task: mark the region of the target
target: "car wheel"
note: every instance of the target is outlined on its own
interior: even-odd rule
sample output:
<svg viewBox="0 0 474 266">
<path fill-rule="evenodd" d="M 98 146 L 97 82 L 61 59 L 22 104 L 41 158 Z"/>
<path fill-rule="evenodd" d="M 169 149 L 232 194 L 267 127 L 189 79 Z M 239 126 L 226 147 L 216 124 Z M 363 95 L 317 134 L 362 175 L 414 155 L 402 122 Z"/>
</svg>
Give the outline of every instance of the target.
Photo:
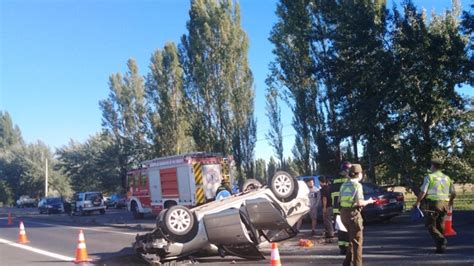
<svg viewBox="0 0 474 266">
<path fill-rule="evenodd" d="M 165 221 L 162 224 L 164 230 L 171 240 L 184 243 L 189 241 L 194 238 L 197 233 L 197 223 L 194 215 L 188 208 L 179 205 L 175 205 L 166 210 L 162 218 Z"/>
<path fill-rule="evenodd" d="M 295 179 L 290 175 L 287 173 L 283 171 L 278 171 L 273 177 L 271 183 L 271 189 L 272 191 L 278 199 L 285 202 L 285 201 L 289 201 L 293 199 L 296 195 L 297 187 L 297 183 Z"/>
<path fill-rule="evenodd" d="M 102 215 L 105 214 L 105 209 L 101 209 L 100 211 L 100 215 L 101 213 Z"/>
<path fill-rule="evenodd" d="M 84 212 L 82 207 L 79 207 L 79 212 L 81 216 L 84 216 L 85 214 L 85 212 Z"/>
<path fill-rule="evenodd" d="M 139 212 L 139 210 L 136 202 L 134 200 L 131 204 L 131 211 L 133 215 L 133 217 L 136 221 L 138 219 L 142 219 L 144 218 L 144 214 Z"/>
<path fill-rule="evenodd" d="M 262 185 L 258 180 L 254 179 L 247 179 L 242 186 L 242 192 L 247 192 L 251 191 L 256 190 L 262 187 Z"/>
</svg>

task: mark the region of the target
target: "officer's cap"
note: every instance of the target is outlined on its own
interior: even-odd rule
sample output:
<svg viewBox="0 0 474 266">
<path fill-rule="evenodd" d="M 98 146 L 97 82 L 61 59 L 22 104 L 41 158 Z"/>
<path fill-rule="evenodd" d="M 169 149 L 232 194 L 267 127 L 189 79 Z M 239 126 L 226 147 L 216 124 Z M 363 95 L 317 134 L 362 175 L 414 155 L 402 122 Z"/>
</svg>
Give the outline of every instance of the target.
<svg viewBox="0 0 474 266">
<path fill-rule="evenodd" d="M 352 164 L 352 165 L 350 169 L 350 175 L 352 176 L 358 173 L 362 173 L 363 169 L 362 171 L 362 168 L 360 164 Z"/>
<path fill-rule="evenodd" d="M 442 166 L 444 164 L 444 160 L 441 158 L 432 158 L 431 161 L 431 163 L 437 165 Z"/>
</svg>

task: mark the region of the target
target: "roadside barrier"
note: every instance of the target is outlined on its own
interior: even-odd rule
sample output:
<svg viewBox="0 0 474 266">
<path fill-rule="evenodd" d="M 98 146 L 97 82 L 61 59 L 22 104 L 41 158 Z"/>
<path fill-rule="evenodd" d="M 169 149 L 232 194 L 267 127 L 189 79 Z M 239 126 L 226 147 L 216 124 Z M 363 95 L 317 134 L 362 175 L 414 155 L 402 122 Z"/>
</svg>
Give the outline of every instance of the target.
<svg viewBox="0 0 474 266">
<path fill-rule="evenodd" d="M 78 241 L 77 247 L 76 250 L 76 257 L 74 261 L 75 265 L 76 264 L 87 262 L 91 262 L 90 261 L 88 258 L 88 257 L 83 230 L 79 230 Z"/>
<path fill-rule="evenodd" d="M 30 243 L 30 242 L 27 237 L 25 229 L 23 222 L 24 221 L 20 221 L 19 231 L 19 235 L 18 242 L 21 244 L 25 244 Z"/>
<path fill-rule="evenodd" d="M 8 221 L 7 225 L 13 225 L 12 216 L 11 217 L 11 212 L 9 212 L 8 215 Z"/>
<path fill-rule="evenodd" d="M 445 228 L 444 232 L 444 236 L 448 237 L 451 236 L 456 236 L 457 234 L 455 230 L 453 229 L 452 224 L 452 206 L 450 206 L 448 210 L 448 213 L 444 221 L 445 225 L 444 223 Z"/>
<path fill-rule="evenodd" d="M 270 266 L 281 266 L 280 255 L 279 256 L 278 244 L 276 243 L 272 243 L 271 258 L 270 262 Z"/>
</svg>

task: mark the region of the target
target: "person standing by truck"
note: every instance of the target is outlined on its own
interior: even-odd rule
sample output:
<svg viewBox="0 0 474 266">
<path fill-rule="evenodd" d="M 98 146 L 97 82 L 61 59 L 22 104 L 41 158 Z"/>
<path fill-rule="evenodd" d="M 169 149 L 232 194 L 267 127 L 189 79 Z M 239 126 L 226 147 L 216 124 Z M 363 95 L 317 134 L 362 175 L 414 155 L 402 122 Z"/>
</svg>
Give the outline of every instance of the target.
<svg viewBox="0 0 474 266">
<path fill-rule="evenodd" d="M 336 178 L 335 178 L 330 186 L 331 199 L 333 204 L 333 209 L 334 221 L 340 215 L 339 200 L 339 191 L 342 184 L 348 180 L 349 170 L 352 165 L 349 161 L 344 161 L 340 167 L 340 171 Z M 338 245 L 340 250 L 340 254 L 342 255 L 346 254 L 346 251 L 349 244 L 348 241 L 348 235 L 346 231 L 339 230 L 337 233 L 338 241 Z"/>
<path fill-rule="evenodd" d="M 324 176 L 320 176 L 318 177 L 320 184 L 321 188 L 320 190 L 322 206 L 323 216 L 323 220 L 325 228 L 324 236 L 326 240 L 327 241 L 334 237 L 334 231 L 332 221 L 333 212 L 332 203 L 332 199 L 330 194 L 330 190 L 329 183 L 326 177 Z"/>
</svg>

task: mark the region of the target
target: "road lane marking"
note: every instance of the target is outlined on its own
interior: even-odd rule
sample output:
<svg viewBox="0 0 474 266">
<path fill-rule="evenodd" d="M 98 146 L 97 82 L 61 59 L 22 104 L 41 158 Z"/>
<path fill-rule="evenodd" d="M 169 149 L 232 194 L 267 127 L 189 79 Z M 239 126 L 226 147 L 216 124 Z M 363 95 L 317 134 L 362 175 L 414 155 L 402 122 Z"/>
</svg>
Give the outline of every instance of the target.
<svg viewBox="0 0 474 266">
<path fill-rule="evenodd" d="M 8 240 L 2 239 L 0 237 L 0 243 L 2 243 L 15 247 L 27 250 L 36 253 L 64 261 L 65 261 L 69 262 L 74 261 L 75 258 L 69 257 L 55 253 L 54 253 L 36 248 L 29 246 L 12 242 Z"/>
<path fill-rule="evenodd" d="M 150 231 L 134 232 L 136 233 L 125 232 L 115 231 L 103 229 L 98 229 L 104 227 L 98 227 L 100 228 L 95 227 L 93 228 L 87 227 L 69 226 L 70 225 L 54 224 L 45 223 L 29 221 L 26 223 L 33 224 L 44 225 L 53 226 L 55 227 L 60 226 L 72 228 L 80 230 L 81 228 L 82 230 L 95 231 L 109 233 L 114 233 L 119 234 L 136 236 L 138 234 L 147 233 Z"/>
</svg>

